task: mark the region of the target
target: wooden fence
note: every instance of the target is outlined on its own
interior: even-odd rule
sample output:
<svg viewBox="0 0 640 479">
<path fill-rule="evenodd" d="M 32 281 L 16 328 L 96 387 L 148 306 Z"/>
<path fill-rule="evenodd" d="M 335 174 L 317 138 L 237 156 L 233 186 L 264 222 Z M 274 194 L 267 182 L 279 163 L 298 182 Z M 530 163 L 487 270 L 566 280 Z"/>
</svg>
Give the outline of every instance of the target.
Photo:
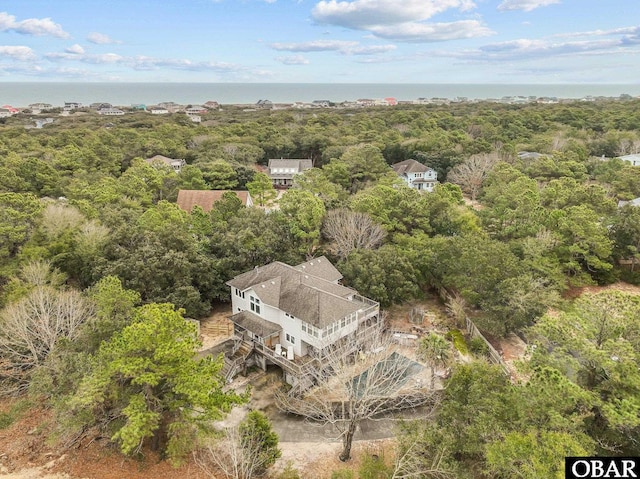
<svg viewBox="0 0 640 479">
<path fill-rule="evenodd" d="M 511 372 L 509 368 L 503 359 L 501 355 L 491 344 L 484 336 L 473 322 L 466 316 L 466 325 L 467 333 L 473 338 L 481 338 L 487 346 L 489 354 L 489 359 L 493 362 L 499 365 L 503 371 L 507 376 L 511 376 Z"/>
</svg>

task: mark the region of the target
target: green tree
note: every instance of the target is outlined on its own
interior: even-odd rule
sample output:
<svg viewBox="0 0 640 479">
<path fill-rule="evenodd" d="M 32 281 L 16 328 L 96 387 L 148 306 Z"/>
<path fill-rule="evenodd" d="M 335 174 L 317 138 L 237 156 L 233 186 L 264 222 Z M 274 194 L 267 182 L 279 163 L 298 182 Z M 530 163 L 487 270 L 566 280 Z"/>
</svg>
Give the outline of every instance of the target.
<svg viewBox="0 0 640 479">
<path fill-rule="evenodd" d="M 213 190 L 233 190 L 238 184 L 236 171 L 233 168 L 229 163 L 223 160 L 216 160 L 216 161 L 204 163 L 198 163 L 197 166 L 201 170 L 204 179 Z"/>
<path fill-rule="evenodd" d="M 346 283 L 364 295 L 380 302 L 382 307 L 420 297 L 421 292 L 417 274 L 409 255 L 405 253 L 399 248 L 393 245 L 385 245 L 376 250 L 357 250 L 352 252 L 347 259 L 337 265 L 345 278 Z"/>
<path fill-rule="evenodd" d="M 90 410 L 97 424 L 107 425 L 106 418 L 115 419 L 115 430 L 111 435 L 111 440 L 117 443 L 123 453 L 128 455 L 140 452 L 146 440 L 151 439 L 151 448 L 164 450 L 172 459 L 177 459 L 192 447 L 196 432 L 206 427 L 209 421 L 223 417 L 233 405 L 242 403 L 246 398 L 231 392 L 223 392 L 224 381 L 220 374 L 223 361 L 209 357 L 196 360 L 195 353 L 199 345 L 194 326 L 169 304 L 149 304 L 138 309 L 131 324 L 102 344 L 92 360 L 92 371 L 83 380 L 70 402 L 71 408 L 76 411 Z"/>
<path fill-rule="evenodd" d="M 339 160 L 333 159 L 326 165 L 323 168 L 327 173 L 330 180 L 342 186 L 350 192 L 355 192 L 388 173 L 390 169 L 385 160 L 380 150 L 375 146 L 368 144 L 361 144 L 361 145 L 350 147 L 343 153 Z"/>
<path fill-rule="evenodd" d="M 499 440 L 488 445 L 486 453 L 487 473 L 492 477 L 500 479 L 537 479 L 541 478 L 556 479 L 561 479 L 565 477 L 564 464 L 564 458 L 568 456 L 587 456 L 591 454 L 573 435 L 561 432 L 541 431 L 521 432 L 515 431 L 509 433 Z"/>
<path fill-rule="evenodd" d="M 322 199 L 327 209 L 332 209 L 337 207 L 347 198 L 347 193 L 340 185 L 330 181 L 324 170 L 317 168 L 312 168 L 294 177 L 294 189 L 299 189 L 304 191 L 308 191 Z"/>
<path fill-rule="evenodd" d="M 257 457 L 255 472 L 259 475 L 264 474 L 268 468 L 274 464 L 277 459 L 281 456 L 281 452 L 278 446 L 279 441 L 277 433 L 273 430 L 271 422 L 268 417 L 259 411 L 251 411 L 243 421 L 239 424 L 240 443 L 242 448 L 251 451 Z"/>
<path fill-rule="evenodd" d="M 421 339 L 418 346 L 418 352 L 421 357 L 428 362 L 431 370 L 431 389 L 434 389 L 435 385 L 435 370 L 438 365 L 442 366 L 447 364 L 450 359 L 450 354 L 451 346 L 443 337 L 435 333 L 430 333 L 429 335 L 422 338 Z"/>
<path fill-rule="evenodd" d="M 86 323 L 81 332 L 86 337 L 83 349 L 92 353 L 98 350 L 101 343 L 110 339 L 112 335 L 126 326 L 131 322 L 135 312 L 135 308 L 141 301 L 140 294 L 135 291 L 125 289 L 117 276 L 105 276 L 93 286 L 87 290 L 87 295 L 93 302 L 95 306 L 95 316 Z"/>
<path fill-rule="evenodd" d="M 300 240 L 307 245 L 307 252 L 312 253 L 319 241 L 322 221 L 326 212 L 324 204 L 321 199 L 317 197 L 310 192 L 301 190 L 292 189 L 283 194 L 279 201 L 280 210 L 288 221 L 292 235 Z"/>
<path fill-rule="evenodd" d="M 248 182 L 246 185 L 248 190 L 253 198 L 257 201 L 260 206 L 269 206 L 276 197 L 277 193 L 273 186 L 271 179 L 265 173 L 256 173 L 252 181 Z"/>
<path fill-rule="evenodd" d="M 618 449 L 622 453 L 634 454 L 638 452 L 638 441 L 640 433 L 640 373 L 637 367 L 640 351 L 640 297 L 615 291 L 607 291 L 596 294 L 581 296 L 570 310 L 556 315 L 545 314 L 528 332 L 537 345 L 532 360 L 533 366 L 546 366 L 560 371 L 573 382 L 598 395 L 602 402 L 594 407 L 595 417 L 588 424 L 588 431 L 596 439 Z"/>
</svg>

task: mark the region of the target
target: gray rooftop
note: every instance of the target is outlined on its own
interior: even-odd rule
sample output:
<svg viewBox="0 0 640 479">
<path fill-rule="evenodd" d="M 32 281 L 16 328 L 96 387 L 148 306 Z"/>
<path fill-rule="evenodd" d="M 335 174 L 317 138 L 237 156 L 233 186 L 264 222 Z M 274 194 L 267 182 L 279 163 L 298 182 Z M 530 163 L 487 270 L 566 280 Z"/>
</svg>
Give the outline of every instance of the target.
<svg viewBox="0 0 640 479">
<path fill-rule="evenodd" d="M 433 169 L 413 159 L 409 159 L 392 165 L 393 170 L 399 175 L 410 173 L 415 173 L 432 171 Z"/>
<path fill-rule="evenodd" d="M 263 338 L 265 338 L 280 332 L 282 329 L 280 325 L 266 320 L 248 311 L 244 311 L 233 315 L 230 319 L 234 323 L 242 327 Z"/>
<path fill-rule="evenodd" d="M 322 328 L 366 306 L 361 302 L 352 299 L 356 291 L 335 282 L 341 275 L 326 258 L 322 257 L 293 267 L 277 261 L 236 276 L 226 284 L 243 291 L 251 288 L 264 304 L 277 308 L 317 327 Z"/>
<path fill-rule="evenodd" d="M 294 175 L 300 173 L 313 167 L 312 159 L 280 159 L 269 159 L 268 166 L 269 172 L 269 176 L 273 178 L 290 178 Z M 295 170 L 293 172 L 285 173 L 272 171 L 277 168 L 278 169 L 286 168 Z"/>
</svg>

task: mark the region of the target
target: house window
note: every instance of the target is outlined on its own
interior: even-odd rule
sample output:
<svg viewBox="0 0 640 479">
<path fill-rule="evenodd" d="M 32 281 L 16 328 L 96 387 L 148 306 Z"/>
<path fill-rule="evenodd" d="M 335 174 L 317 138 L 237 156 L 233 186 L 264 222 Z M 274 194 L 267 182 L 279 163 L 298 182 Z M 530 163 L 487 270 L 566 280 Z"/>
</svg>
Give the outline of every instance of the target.
<svg viewBox="0 0 640 479">
<path fill-rule="evenodd" d="M 301 328 L 303 332 L 307 332 L 307 327 L 306 323 L 303 322 Z"/>
<path fill-rule="evenodd" d="M 342 318 L 341 322 L 341 326 L 339 327 L 344 328 L 346 325 L 346 318 Z"/>
<path fill-rule="evenodd" d="M 295 337 L 292 336 L 288 333 L 286 333 L 286 341 L 290 343 L 291 344 L 295 344 Z"/>
<path fill-rule="evenodd" d="M 238 288 L 235 288 L 235 295 L 239 297 L 245 298 L 245 293 L 240 291 Z"/>
<path fill-rule="evenodd" d="M 251 311 L 259 315 L 260 313 L 260 301 L 259 299 L 252 296 L 250 296 L 250 307 Z"/>
<path fill-rule="evenodd" d="M 415 173 L 415 177 L 418 178 L 422 178 L 422 173 Z"/>
</svg>

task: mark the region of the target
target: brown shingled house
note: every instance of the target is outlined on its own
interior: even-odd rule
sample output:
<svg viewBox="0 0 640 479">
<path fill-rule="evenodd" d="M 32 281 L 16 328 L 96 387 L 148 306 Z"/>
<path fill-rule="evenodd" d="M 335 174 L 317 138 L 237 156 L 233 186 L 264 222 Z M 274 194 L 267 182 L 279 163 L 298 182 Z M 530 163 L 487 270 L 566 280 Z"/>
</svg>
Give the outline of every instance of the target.
<svg viewBox="0 0 640 479">
<path fill-rule="evenodd" d="M 250 352 L 245 359 L 265 369 L 270 364 L 276 364 L 284 370 L 286 381 L 293 385 L 299 384 L 304 374 L 304 366 L 322 358 L 323 352 L 344 338 L 362 334 L 369 328 L 376 326 L 379 320 L 379 304 L 358 294 L 358 292 L 339 283 L 343 275 L 323 256 L 295 266 L 275 262 L 259 267 L 235 277 L 226 283 L 231 289 L 234 332 L 240 347 Z"/>
<path fill-rule="evenodd" d="M 195 205 L 200 206 L 205 212 L 209 212 L 213 207 L 214 203 L 220 200 L 225 191 L 221 190 L 179 190 L 177 199 L 177 203 L 180 208 L 190 213 Z M 233 191 L 242 202 L 244 206 L 248 207 L 253 206 L 253 202 L 248 191 Z"/>
</svg>

